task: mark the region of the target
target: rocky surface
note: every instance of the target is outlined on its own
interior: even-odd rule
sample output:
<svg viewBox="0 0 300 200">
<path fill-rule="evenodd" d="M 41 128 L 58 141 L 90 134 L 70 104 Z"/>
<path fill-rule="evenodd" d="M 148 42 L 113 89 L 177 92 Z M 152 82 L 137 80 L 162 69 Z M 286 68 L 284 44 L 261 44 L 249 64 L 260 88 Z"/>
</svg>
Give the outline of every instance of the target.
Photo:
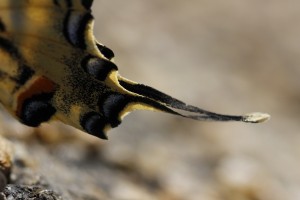
<svg viewBox="0 0 300 200">
<path fill-rule="evenodd" d="M 4 114 L 1 119 L 1 134 L 10 140 L 14 149 L 14 165 L 9 183 L 2 193 L 4 199 L 122 199 L 213 200 L 292 200 L 300 198 L 300 133 L 299 115 L 300 83 L 300 50 L 299 1 L 293 0 L 254 1 L 250 0 L 241 1 L 233 0 L 224 1 L 192 0 L 188 2 L 177 0 L 170 1 L 164 0 L 111 0 L 107 1 L 96 1 L 93 8 L 96 19 L 95 26 L 96 37 L 103 43 L 114 50 L 120 73 L 125 77 L 150 85 L 187 102 L 213 111 L 236 114 L 257 111 L 269 112 L 273 117 L 269 122 L 261 124 L 219 123 L 206 123 L 193 121 L 158 113 L 137 112 L 126 117 L 122 125 L 109 133 L 109 141 L 102 141 L 60 124 L 47 124 L 38 129 L 26 128 Z"/>
</svg>

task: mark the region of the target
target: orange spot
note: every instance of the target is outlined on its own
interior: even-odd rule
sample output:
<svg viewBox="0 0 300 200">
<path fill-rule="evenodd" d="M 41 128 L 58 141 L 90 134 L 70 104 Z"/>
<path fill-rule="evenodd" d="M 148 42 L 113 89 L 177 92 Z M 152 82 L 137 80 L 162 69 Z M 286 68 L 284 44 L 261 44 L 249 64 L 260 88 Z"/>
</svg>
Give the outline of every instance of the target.
<svg viewBox="0 0 300 200">
<path fill-rule="evenodd" d="M 35 95 L 45 93 L 51 93 L 55 91 L 57 86 L 54 82 L 43 76 L 39 76 L 32 82 L 27 82 L 30 84 L 27 89 L 26 89 L 19 94 L 17 100 L 17 105 L 16 114 L 17 116 L 21 116 L 22 107 L 25 100 Z"/>
</svg>

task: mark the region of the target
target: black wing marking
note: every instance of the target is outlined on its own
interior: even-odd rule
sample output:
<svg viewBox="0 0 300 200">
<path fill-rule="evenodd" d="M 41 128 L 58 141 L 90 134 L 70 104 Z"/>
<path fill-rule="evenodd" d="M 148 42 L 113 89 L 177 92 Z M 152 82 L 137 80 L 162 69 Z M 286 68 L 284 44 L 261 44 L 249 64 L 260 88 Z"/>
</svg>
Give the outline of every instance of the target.
<svg viewBox="0 0 300 200">
<path fill-rule="evenodd" d="M 160 111 L 197 120 L 261 122 L 267 119 L 269 115 L 261 114 L 255 114 L 236 116 L 213 113 L 185 103 L 146 85 L 139 84 L 121 77 L 118 73 L 118 67 L 112 60 L 114 56 L 114 52 L 97 41 L 92 32 L 94 19 L 91 13 L 92 0 L 30 0 L 24 1 L 0 0 L 0 65 L 0 77 L 4 77 L 0 82 L 0 99 L 2 103 L 9 107 L 22 122 L 30 126 L 37 126 L 41 123 L 55 117 L 65 123 L 85 131 L 100 138 L 107 139 L 105 133 L 111 128 L 118 126 L 125 115 L 134 110 L 149 110 Z M 192 114 L 184 114 L 180 111 L 187 111 Z"/>
</svg>

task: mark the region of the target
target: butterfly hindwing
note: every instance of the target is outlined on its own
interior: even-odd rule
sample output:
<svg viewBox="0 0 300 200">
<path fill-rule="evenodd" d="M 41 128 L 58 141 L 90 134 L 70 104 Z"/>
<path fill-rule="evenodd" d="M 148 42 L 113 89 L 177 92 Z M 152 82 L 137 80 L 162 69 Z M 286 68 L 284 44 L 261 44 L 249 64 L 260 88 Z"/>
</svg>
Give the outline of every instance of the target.
<svg viewBox="0 0 300 200">
<path fill-rule="evenodd" d="M 92 0 L 0 0 L 0 99 L 7 109 L 23 123 L 29 126 L 36 126 L 51 119 L 56 119 L 101 138 L 106 138 L 105 132 L 110 128 L 118 126 L 125 115 L 133 110 L 140 109 L 161 111 L 189 118 L 200 120 L 214 120 L 225 121 L 230 120 L 247 121 L 244 116 L 230 116 L 213 113 L 186 104 L 153 88 L 123 78 L 117 73 L 118 68 L 112 60 L 114 56 L 113 51 L 96 40 L 93 34 L 93 27 L 94 19 L 91 12 Z M 170 108 L 188 111 L 196 115 L 183 115 Z"/>
<path fill-rule="evenodd" d="M 119 86 L 114 84 L 116 74 L 107 80 L 108 84 L 115 85 L 113 89 L 104 82 L 111 72 L 117 70 L 116 65 L 108 60 L 113 57 L 113 52 L 95 40 L 92 31 L 93 18 L 90 11 L 91 1 L 67 1 L 59 0 L 55 1 L 35 0 L 23 1 L 1 1 L 0 6 L 0 44 L 2 65 L 0 74 L 2 78 L 0 83 L 1 95 L 1 102 L 7 106 L 24 124 L 31 126 L 38 126 L 42 121 L 47 121 L 51 118 L 57 118 L 66 123 L 87 131 L 103 138 L 102 132 L 106 127 L 117 126 L 120 122 L 118 113 L 113 113 L 104 107 L 108 107 L 115 112 L 124 107 L 127 101 L 124 95 L 115 89 Z M 113 109 L 114 105 L 110 101 L 122 104 L 118 109 Z M 31 72 L 25 73 L 21 73 L 28 68 Z M 107 59 L 103 54 L 109 57 Z"/>
</svg>

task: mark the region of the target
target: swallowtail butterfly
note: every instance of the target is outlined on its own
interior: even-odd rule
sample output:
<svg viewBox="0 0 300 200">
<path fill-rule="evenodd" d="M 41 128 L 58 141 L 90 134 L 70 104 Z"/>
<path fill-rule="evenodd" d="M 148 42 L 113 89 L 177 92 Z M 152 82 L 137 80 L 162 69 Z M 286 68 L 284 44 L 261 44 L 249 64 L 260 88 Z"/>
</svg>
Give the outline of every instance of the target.
<svg viewBox="0 0 300 200">
<path fill-rule="evenodd" d="M 207 111 L 187 104 L 153 88 L 124 78 L 118 74 L 118 66 L 113 62 L 114 52 L 96 40 L 93 34 L 93 26 L 94 20 L 91 12 L 92 0 L 0 0 L 0 101 L 19 121 L 28 126 L 35 127 L 50 120 L 55 119 L 103 139 L 107 138 L 106 133 L 109 129 L 118 126 L 125 115 L 132 111 L 141 109 L 165 112 L 176 115 L 197 120 L 259 122 L 266 121 L 268 114 L 256 113 L 239 116 L 223 115 Z M 185 115 L 178 111 L 187 111 L 191 114 Z"/>
</svg>

